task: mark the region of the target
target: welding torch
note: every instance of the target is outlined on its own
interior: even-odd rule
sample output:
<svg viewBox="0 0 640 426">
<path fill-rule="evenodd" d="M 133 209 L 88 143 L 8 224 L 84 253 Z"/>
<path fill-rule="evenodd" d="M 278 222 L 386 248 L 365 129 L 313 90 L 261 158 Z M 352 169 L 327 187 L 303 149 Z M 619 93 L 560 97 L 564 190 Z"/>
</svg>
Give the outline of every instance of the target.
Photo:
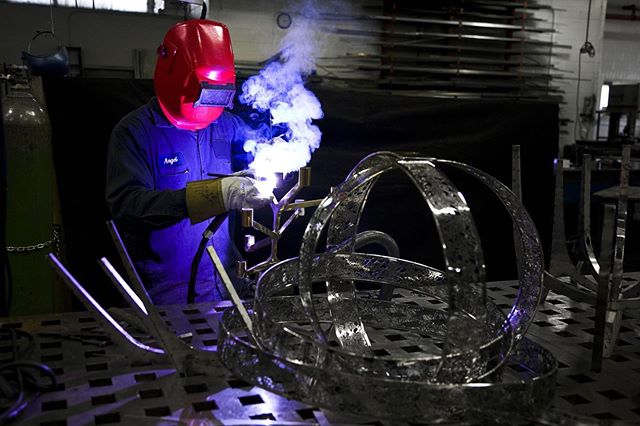
<svg viewBox="0 0 640 426">
<path fill-rule="evenodd" d="M 207 173 L 208 176 L 213 177 L 219 178 L 232 177 L 249 177 L 254 179 L 256 178 L 255 171 L 250 169 L 246 170 L 244 170 L 236 172 L 230 174 L 220 173 Z"/>
</svg>

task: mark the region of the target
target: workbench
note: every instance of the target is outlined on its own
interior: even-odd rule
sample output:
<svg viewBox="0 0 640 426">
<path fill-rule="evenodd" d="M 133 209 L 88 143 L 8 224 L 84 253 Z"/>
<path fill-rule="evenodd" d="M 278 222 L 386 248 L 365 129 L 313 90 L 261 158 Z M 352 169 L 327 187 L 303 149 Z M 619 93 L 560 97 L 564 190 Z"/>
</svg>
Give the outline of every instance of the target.
<svg viewBox="0 0 640 426">
<path fill-rule="evenodd" d="M 20 328 L 35 335 L 35 350 L 31 358 L 49 365 L 59 377 L 59 387 L 34 399 L 20 419 L 25 424 L 48 426 L 98 424 L 286 424 L 396 424 L 390 421 L 351 416 L 289 400 L 239 380 L 220 365 L 207 376 L 181 377 L 167 365 L 131 365 L 115 345 L 105 342 L 101 331 L 92 317 L 85 311 L 64 314 L 3 319 L 4 326 Z M 566 297 L 550 293 L 531 326 L 528 335 L 552 351 L 559 361 L 556 396 L 550 413 L 561 418 L 586 420 L 617 419 L 636 424 L 640 421 L 640 313 L 631 311 L 624 319 L 617 348 L 613 357 L 605 361 L 601 373 L 591 373 L 590 367 L 594 309 L 590 306 L 572 301 Z M 160 313 L 175 332 L 194 344 L 210 350 L 216 350 L 218 321 L 222 311 L 230 306 L 229 302 L 164 307 Z M 517 282 L 493 282 L 488 284 L 488 294 L 501 308 L 510 309 L 516 294 Z M 409 340 L 394 336 L 372 336 L 379 343 L 384 340 L 387 353 L 422 350 Z M 436 300 L 403 296 L 396 291 L 394 302 L 403 303 L 438 304 Z M 9 341 L 0 341 L 0 356 L 9 356 Z"/>
</svg>

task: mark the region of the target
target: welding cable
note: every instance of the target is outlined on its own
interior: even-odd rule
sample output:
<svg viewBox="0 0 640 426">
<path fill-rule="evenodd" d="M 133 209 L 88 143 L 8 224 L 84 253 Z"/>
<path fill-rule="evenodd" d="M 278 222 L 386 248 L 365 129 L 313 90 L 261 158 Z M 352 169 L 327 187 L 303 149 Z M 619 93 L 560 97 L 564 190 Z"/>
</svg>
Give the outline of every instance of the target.
<svg viewBox="0 0 640 426">
<path fill-rule="evenodd" d="M 0 334 L 9 333 L 11 339 L 12 357 L 10 361 L 0 365 L 0 400 L 10 402 L 8 406 L 0 413 L 0 424 L 13 420 L 19 416 L 29 404 L 43 391 L 52 390 L 57 387 L 57 381 L 54 372 L 47 366 L 41 363 L 24 359 L 31 354 L 34 347 L 34 340 L 32 335 L 22 330 L 4 327 L 0 327 Z M 20 338 L 25 338 L 27 343 L 25 348 L 21 348 Z M 48 378 L 50 383 L 43 383 L 39 376 Z"/>
<path fill-rule="evenodd" d="M 204 0 L 202 2 L 202 9 L 200 19 L 206 19 L 207 17 L 207 8 L 206 1 Z"/>
<path fill-rule="evenodd" d="M 214 217 L 203 233 L 203 234 L 196 252 L 192 261 L 187 292 L 187 304 L 194 303 L 195 299 L 198 295 L 196 288 L 197 273 L 203 255 L 208 242 L 214 235 L 217 230 L 228 217 L 228 213 L 224 213 Z M 216 288 L 220 294 L 220 291 L 217 284 L 217 276 L 214 270 L 214 279 L 216 279 Z"/>
</svg>

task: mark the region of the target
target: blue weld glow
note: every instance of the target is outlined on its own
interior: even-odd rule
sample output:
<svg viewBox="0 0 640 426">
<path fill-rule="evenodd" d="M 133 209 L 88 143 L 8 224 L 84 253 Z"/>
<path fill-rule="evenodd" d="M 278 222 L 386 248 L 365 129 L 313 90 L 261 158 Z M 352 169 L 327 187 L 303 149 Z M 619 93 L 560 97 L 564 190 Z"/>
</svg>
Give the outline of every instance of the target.
<svg viewBox="0 0 640 426">
<path fill-rule="evenodd" d="M 304 87 L 304 77 L 315 71 L 315 61 L 320 45 L 316 24 L 313 18 L 318 13 L 307 8 L 302 15 L 296 16 L 292 26 L 280 42 L 281 60 L 270 63 L 259 74 L 248 79 L 242 86 L 242 93 L 239 98 L 242 103 L 249 105 L 261 112 L 269 111 L 272 125 L 278 125 L 286 131 L 272 139 L 260 138 L 247 140 L 244 145 L 244 150 L 254 156 L 253 162 L 249 164 L 261 181 L 259 191 L 270 194 L 277 183 L 274 174 L 278 172 L 287 174 L 307 165 L 311 158 L 311 154 L 320 146 L 322 132 L 312 121 L 324 117 L 320 102 L 313 93 Z"/>
</svg>

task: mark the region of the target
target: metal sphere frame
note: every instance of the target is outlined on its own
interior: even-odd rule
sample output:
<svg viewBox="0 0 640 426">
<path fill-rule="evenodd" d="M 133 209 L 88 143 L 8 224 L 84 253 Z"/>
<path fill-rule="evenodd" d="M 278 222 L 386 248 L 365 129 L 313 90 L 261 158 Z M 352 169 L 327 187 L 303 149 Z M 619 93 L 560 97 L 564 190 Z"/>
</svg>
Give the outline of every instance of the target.
<svg viewBox="0 0 640 426">
<path fill-rule="evenodd" d="M 352 171 L 347 178 L 324 199 L 311 218 L 303 237 L 299 258 L 280 262 L 265 272 L 259 279 L 254 307 L 252 331 L 240 319 L 238 309 L 226 311 L 221 320 L 219 352 L 224 364 L 243 379 L 281 394 L 316 405 L 356 414 L 407 420 L 495 419 L 501 416 L 536 416 L 553 398 L 557 365 L 552 353 L 524 337 L 534 316 L 541 292 L 543 265 L 542 249 L 535 226 L 518 198 L 502 183 L 482 171 L 458 162 L 380 152 L 366 157 Z M 445 272 L 394 257 L 354 253 L 359 221 L 371 189 L 381 175 L 392 170 L 401 170 L 416 185 L 434 218 L 443 249 Z M 506 316 L 486 296 L 485 268 L 480 242 L 470 210 L 463 196 L 440 169 L 443 165 L 460 169 L 481 181 L 497 196 L 512 217 L 520 288 L 512 308 Z M 375 356 L 366 330 L 369 325 L 388 326 L 431 333 L 443 341 L 441 353 L 425 354 L 406 360 Z M 391 302 L 359 298 L 353 281 L 367 281 L 399 287 L 446 301 L 449 305 L 446 313 L 419 307 L 398 306 Z M 519 363 L 526 372 L 519 377 L 507 377 L 504 366 L 509 362 Z M 327 228 L 327 253 L 316 254 L 322 231 Z M 330 346 L 324 325 L 331 324 L 339 347 Z M 326 295 L 312 294 L 313 282 L 326 282 Z M 298 288 L 300 297 L 287 295 L 294 286 Z"/>
</svg>

